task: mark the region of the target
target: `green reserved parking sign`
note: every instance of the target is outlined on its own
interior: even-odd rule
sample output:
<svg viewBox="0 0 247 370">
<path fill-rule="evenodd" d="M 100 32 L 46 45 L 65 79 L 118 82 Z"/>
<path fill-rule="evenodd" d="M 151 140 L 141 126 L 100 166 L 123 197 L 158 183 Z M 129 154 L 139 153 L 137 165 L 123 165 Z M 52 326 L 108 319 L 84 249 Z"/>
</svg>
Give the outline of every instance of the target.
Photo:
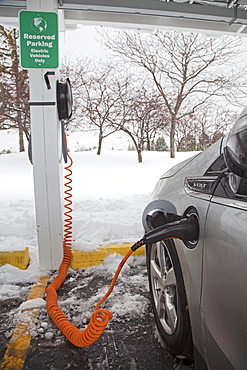
<svg viewBox="0 0 247 370">
<path fill-rule="evenodd" d="M 23 69 L 33 68 L 54 69 L 58 67 L 59 62 L 58 47 L 58 18 L 57 13 L 53 12 L 26 11 L 24 10 L 19 12 L 20 38 L 20 62 Z"/>
</svg>

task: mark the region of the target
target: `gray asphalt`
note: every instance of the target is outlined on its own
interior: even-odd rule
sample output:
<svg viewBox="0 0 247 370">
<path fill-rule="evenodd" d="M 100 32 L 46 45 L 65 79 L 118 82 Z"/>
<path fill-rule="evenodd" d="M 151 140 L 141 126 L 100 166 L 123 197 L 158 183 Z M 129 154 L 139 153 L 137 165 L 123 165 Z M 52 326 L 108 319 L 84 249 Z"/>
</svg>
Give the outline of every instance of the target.
<svg viewBox="0 0 247 370">
<path fill-rule="evenodd" d="M 148 303 L 145 313 L 140 316 L 113 318 L 104 333 L 98 341 L 89 347 L 83 348 L 76 347 L 68 341 L 49 318 L 45 308 L 41 309 L 38 321 L 34 330 L 34 336 L 31 342 L 23 370 L 54 370 L 73 369 L 94 370 L 98 369 L 145 370 L 149 369 L 162 370 L 192 369 L 193 365 L 187 365 L 180 360 L 172 357 L 161 345 L 159 341 L 150 304 Z M 80 269 L 75 272 L 70 272 L 64 283 L 58 292 L 60 302 L 68 297 L 75 294 L 81 297 L 82 293 L 78 287 L 82 287 L 86 298 L 97 293 L 99 286 L 110 285 L 111 277 L 89 274 L 86 281 L 88 289 L 85 289 L 85 276 Z M 24 293 L 22 297 L 0 301 L 0 308 L 1 312 L 0 319 L 1 330 L 0 335 L 0 361 L 3 358 L 11 332 L 14 327 L 16 309 L 25 300 Z M 65 313 L 73 320 L 80 318 L 82 308 L 70 306 Z M 147 289 L 141 291 L 139 286 L 128 284 L 128 289 L 146 297 L 149 302 L 149 294 Z M 128 273 L 132 277 L 142 269 L 143 276 L 146 276 L 146 266 L 133 266 Z M 28 292 L 29 286 L 23 286 L 23 292 Z"/>
</svg>

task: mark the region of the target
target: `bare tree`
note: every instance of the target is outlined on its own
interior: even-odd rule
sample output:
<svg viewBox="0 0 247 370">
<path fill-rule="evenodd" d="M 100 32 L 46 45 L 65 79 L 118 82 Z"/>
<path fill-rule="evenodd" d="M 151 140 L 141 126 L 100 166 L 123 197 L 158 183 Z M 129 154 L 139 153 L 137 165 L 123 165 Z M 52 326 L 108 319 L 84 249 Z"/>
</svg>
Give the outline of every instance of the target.
<svg viewBox="0 0 247 370">
<path fill-rule="evenodd" d="M 88 119 L 88 126 L 92 128 L 98 127 L 98 149 L 97 154 L 100 155 L 102 147 L 102 140 L 117 131 L 118 127 L 110 123 L 115 122 L 118 114 L 118 110 L 117 108 L 120 97 L 119 96 L 122 92 L 122 88 L 121 83 L 117 81 L 111 67 L 108 67 L 103 73 L 92 75 L 87 84 L 83 86 L 83 98 L 84 113 Z"/>
<path fill-rule="evenodd" d="M 192 150 L 196 150 L 196 133 L 198 132 L 198 128 L 196 126 L 196 120 L 194 119 L 194 115 L 190 115 L 192 116 L 187 116 L 182 119 L 178 122 L 176 127 L 174 139 L 177 149 L 177 151 L 187 151 L 189 146 L 191 151 Z M 192 145 L 192 141 L 195 144 L 193 149 L 190 148 L 194 145 Z"/>
<path fill-rule="evenodd" d="M 201 109 L 195 117 L 195 121 L 196 133 L 198 144 L 198 149 L 203 150 L 214 143 L 228 131 L 234 122 L 237 116 L 237 111 L 232 107 L 226 107 L 219 104 L 208 104 Z"/>
<path fill-rule="evenodd" d="M 160 98 L 160 95 L 149 86 L 144 83 L 139 83 L 132 78 L 131 81 L 128 85 L 128 91 L 124 94 L 122 96 L 121 106 L 119 110 L 120 114 L 118 116 L 116 122 L 111 122 L 130 137 L 137 152 L 138 156 L 138 162 L 142 162 L 142 150 L 151 150 L 151 143 L 159 132 L 168 124 L 167 119 L 167 113 L 163 103 Z"/>
<path fill-rule="evenodd" d="M 193 115 L 185 117 L 178 122 L 176 130 L 175 141 L 176 142 L 178 151 L 195 150 L 204 150 L 215 142 L 225 134 L 230 128 L 236 118 L 237 114 L 236 108 L 232 107 L 226 107 L 219 102 L 212 102 L 208 101 L 196 111 Z"/>
<path fill-rule="evenodd" d="M 122 59 L 146 71 L 151 78 L 163 99 L 164 103 L 169 114 L 170 124 L 170 154 L 172 158 L 175 156 L 175 134 L 177 125 L 179 121 L 194 114 L 196 110 L 213 96 L 226 96 L 233 98 L 242 70 L 226 68 L 221 68 L 222 65 L 230 64 L 236 54 L 241 43 L 240 39 L 236 38 L 225 37 L 218 39 L 211 39 L 195 33 L 165 32 L 165 33 L 158 31 L 150 35 L 134 33 L 129 33 L 117 31 L 100 31 L 100 41 Z"/>
<path fill-rule="evenodd" d="M 24 144 L 23 133 L 25 134 L 27 139 L 29 140 L 30 134 L 30 113 L 28 101 L 29 96 L 28 79 L 27 70 L 22 70 L 19 65 L 18 30 L 6 28 L 0 25 L 0 79 L 0 93 L 1 97 L 0 104 L 0 129 L 4 130 L 9 129 L 17 129 L 19 133 L 19 151 L 25 151 Z"/>
<path fill-rule="evenodd" d="M 93 132 L 97 132 L 98 138 L 98 147 L 97 154 L 100 155 L 101 153 L 103 139 L 120 129 L 118 126 L 111 124 L 116 121 L 119 114 L 119 101 L 123 99 L 122 95 L 124 94 L 125 84 L 122 80 L 120 75 L 112 64 L 108 64 L 101 62 L 86 61 L 81 59 L 77 61 L 76 65 L 64 66 L 63 69 L 63 75 L 65 71 L 70 77 L 72 84 L 75 107 L 74 112 L 74 118 L 70 123 L 70 128 L 86 130 Z"/>
<path fill-rule="evenodd" d="M 144 81 L 140 81 L 140 76 L 136 76 L 122 68 L 118 69 L 116 65 L 99 62 L 97 63 L 87 60 L 81 59 L 76 62 L 76 64 L 64 62 L 61 71 L 62 76 L 69 76 L 72 84 L 74 101 L 75 105 L 73 118 L 67 127 L 68 130 L 82 129 L 83 130 L 96 131 L 98 135 L 98 149 L 97 154 L 101 154 L 102 143 L 103 139 L 117 131 L 122 131 L 130 137 L 138 154 L 138 161 L 141 162 L 142 158 L 141 152 L 145 149 L 150 150 L 152 141 L 158 131 L 165 126 L 167 119 L 167 113 L 159 94 L 156 89 L 149 85 Z"/>
<path fill-rule="evenodd" d="M 143 144 L 141 149 L 151 150 L 151 144 L 155 138 L 157 134 L 164 130 L 169 124 L 169 115 L 159 93 L 154 90 L 153 86 L 144 82 L 139 88 L 133 87 L 134 92 L 134 96 L 132 98 L 131 113 L 136 121 L 139 125 L 141 129 L 141 135 Z"/>
</svg>

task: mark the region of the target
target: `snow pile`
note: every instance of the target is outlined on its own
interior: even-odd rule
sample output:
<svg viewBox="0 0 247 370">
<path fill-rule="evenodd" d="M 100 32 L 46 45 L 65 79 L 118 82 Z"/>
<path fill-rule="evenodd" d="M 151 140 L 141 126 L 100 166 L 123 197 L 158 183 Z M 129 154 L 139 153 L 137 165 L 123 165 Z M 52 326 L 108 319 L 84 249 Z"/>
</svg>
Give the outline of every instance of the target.
<svg viewBox="0 0 247 370">
<path fill-rule="evenodd" d="M 33 298 L 35 299 L 31 299 L 24 302 L 19 306 L 18 311 L 22 312 L 28 310 L 42 308 L 46 306 L 46 303 L 44 299 L 40 298 Z"/>
<path fill-rule="evenodd" d="M 5 284 L 3 283 L 12 284 L 16 284 L 20 282 L 20 283 L 24 284 L 31 283 L 35 282 L 44 276 L 47 276 L 48 272 L 46 271 L 41 271 L 40 272 L 37 258 L 35 253 L 35 258 L 36 258 L 35 262 L 30 264 L 27 270 L 22 270 L 14 266 L 7 264 L 4 265 L 0 267 L 0 284 Z"/>
<path fill-rule="evenodd" d="M 3 300 L 10 298 L 16 298 L 20 297 L 22 289 L 20 286 L 16 286 L 14 285 L 1 283 L 0 288 L 0 301 Z"/>
</svg>

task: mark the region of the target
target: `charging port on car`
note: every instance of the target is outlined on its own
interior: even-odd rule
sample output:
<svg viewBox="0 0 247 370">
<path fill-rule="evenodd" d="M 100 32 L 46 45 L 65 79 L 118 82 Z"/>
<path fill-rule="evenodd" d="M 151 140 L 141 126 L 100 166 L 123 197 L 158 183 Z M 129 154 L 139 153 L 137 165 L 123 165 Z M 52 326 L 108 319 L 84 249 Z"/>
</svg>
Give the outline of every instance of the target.
<svg viewBox="0 0 247 370">
<path fill-rule="evenodd" d="M 187 217 L 193 215 L 197 221 L 196 221 L 198 224 L 198 230 L 199 228 L 199 217 L 198 212 L 195 207 L 191 206 L 192 207 L 187 208 L 185 212 L 184 211 L 184 216 Z M 194 240 L 187 241 L 189 240 L 183 240 L 183 242 L 187 248 L 191 249 L 195 248 L 198 242 L 198 239 Z"/>
</svg>

